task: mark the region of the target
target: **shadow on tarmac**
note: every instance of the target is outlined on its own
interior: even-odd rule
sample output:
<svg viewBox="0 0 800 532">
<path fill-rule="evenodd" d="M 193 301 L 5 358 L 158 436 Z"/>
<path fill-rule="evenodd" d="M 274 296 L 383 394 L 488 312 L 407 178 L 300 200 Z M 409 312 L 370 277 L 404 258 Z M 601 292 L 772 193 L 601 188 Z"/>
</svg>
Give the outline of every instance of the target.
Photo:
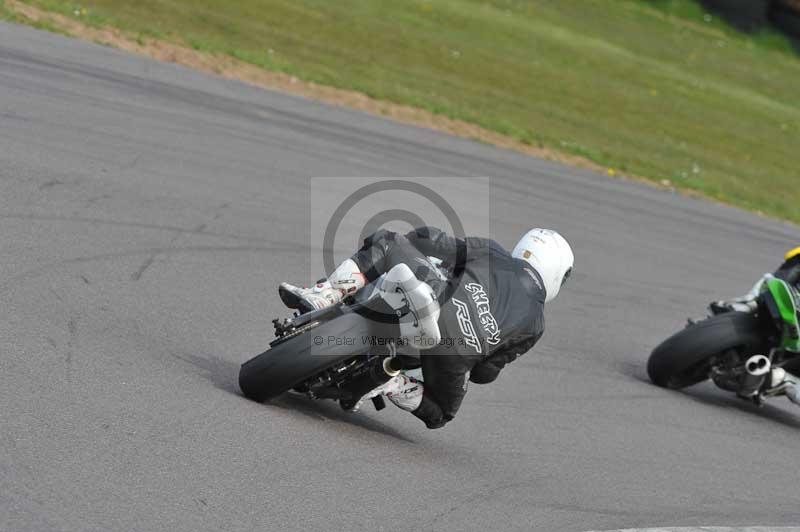
<svg viewBox="0 0 800 532">
<path fill-rule="evenodd" d="M 405 435 L 389 426 L 356 412 L 348 412 L 341 409 L 338 404 L 328 400 L 312 400 L 303 395 L 291 393 L 286 393 L 264 404 L 265 408 L 277 408 L 298 413 L 319 421 L 323 420 L 345 423 L 409 443 L 417 443 Z M 181 354 L 173 356 L 197 368 L 201 376 L 210 382 L 217 388 L 240 397 L 244 398 L 238 387 L 239 364 L 212 355 L 202 356 Z M 367 402 L 362 406 L 366 409 L 372 408 L 371 403 Z"/>
</svg>

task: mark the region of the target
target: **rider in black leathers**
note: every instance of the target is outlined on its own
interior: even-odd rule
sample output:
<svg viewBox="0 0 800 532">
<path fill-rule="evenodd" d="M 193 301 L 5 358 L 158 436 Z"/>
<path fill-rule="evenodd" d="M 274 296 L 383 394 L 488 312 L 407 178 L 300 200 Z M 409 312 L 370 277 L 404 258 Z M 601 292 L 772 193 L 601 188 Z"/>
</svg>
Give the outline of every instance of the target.
<svg viewBox="0 0 800 532">
<path fill-rule="evenodd" d="M 441 306 L 438 323 L 442 341 L 420 352 L 423 378 L 421 383 L 402 375 L 383 392 L 390 400 L 422 420 L 428 428 L 438 428 L 452 420 L 459 408 L 467 390 L 467 381 L 482 384 L 493 382 L 505 366 L 530 349 L 544 333 L 544 304 L 556 295 L 572 269 L 572 253 L 563 237 L 552 231 L 538 230 L 530 231 L 515 249 L 516 258 L 493 240 L 473 237 L 457 239 L 433 227 L 420 227 L 404 235 L 382 229 L 366 238 L 360 250 L 324 282 L 311 289 L 304 289 L 283 283 L 280 290 L 283 301 L 292 308 L 319 308 L 337 302 L 341 296 L 372 282 L 401 263 L 409 266 L 417 278 L 431 286 Z M 554 246 L 558 248 L 555 268 L 542 260 Z M 537 262 L 531 261 L 532 253 L 529 248 L 537 250 Z M 442 264 L 434 265 L 429 258 L 439 259 Z"/>
</svg>

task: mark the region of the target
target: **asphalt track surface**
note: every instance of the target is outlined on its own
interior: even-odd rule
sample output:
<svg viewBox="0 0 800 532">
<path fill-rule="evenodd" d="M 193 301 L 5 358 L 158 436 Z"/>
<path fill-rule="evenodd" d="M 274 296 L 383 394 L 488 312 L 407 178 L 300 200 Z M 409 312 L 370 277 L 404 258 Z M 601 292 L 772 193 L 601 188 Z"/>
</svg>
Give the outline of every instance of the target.
<svg viewBox="0 0 800 532">
<path fill-rule="evenodd" d="M 573 530 L 671 526 L 797 525 L 800 520 L 797 495 L 800 413 L 781 401 L 758 409 L 705 385 L 684 393 L 661 390 L 646 382 L 644 364 L 650 349 L 713 299 L 745 292 L 757 276 L 774 268 L 799 235 L 796 227 L 634 183 L 619 181 L 354 112 L 265 91 L 101 47 L 19 27 L 0 26 L 0 530 Z M 542 342 L 490 386 L 472 387 L 457 419 L 442 430 L 429 431 L 416 419 L 396 409 L 346 414 L 335 405 L 289 396 L 264 406 L 241 398 L 235 381 L 240 362 L 264 349 L 271 336 L 270 318 L 285 314 L 274 292 L 279 280 L 304 281 L 310 254 L 308 178 L 328 176 L 490 176 L 490 195 L 451 195 L 465 207 L 490 210 L 488 234 L 509 247 L 531 225 L 557 227 L 571 239 L 577 255 L 576 273 L 560 299 L 547 309 L 548 328 Z"/>
</svg>

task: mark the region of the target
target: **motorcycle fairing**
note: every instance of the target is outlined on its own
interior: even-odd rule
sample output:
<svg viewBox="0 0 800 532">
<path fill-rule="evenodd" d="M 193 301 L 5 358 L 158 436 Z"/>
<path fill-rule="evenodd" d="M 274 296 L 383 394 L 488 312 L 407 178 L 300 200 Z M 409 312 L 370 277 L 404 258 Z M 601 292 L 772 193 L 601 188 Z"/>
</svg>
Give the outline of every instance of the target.
<svg viewBox="0 0 800 532">
<path fill-rule="evenodd" d="M 800 294 L 797 290 L 781 279 L 773 278 L 766 281 L 764 292 L 764 299 L 771 315 L 780 325 L 782 332 L 782 349 L 800 354 Z"/>
</svg>

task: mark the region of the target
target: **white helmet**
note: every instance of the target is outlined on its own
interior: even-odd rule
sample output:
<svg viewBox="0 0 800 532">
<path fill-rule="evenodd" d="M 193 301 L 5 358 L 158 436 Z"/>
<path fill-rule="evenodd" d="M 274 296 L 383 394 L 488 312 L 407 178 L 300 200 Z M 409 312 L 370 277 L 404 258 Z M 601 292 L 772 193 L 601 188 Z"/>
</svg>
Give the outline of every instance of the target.
<svg viewBox="0 0 800 532">
<path fill-rule="evenodd" d="M 570 276 L 574 263 L 574 255 L 568 242 L 558 233 L 552 230 L 536 228 L 527 232 L 517 244 L 512 253 L 512 257 L 524 260 L 536 270 L 543 280 L 546 293 L 545 303 L 553 300 L 558 294 L 561 287 Z"/>
</svg>

